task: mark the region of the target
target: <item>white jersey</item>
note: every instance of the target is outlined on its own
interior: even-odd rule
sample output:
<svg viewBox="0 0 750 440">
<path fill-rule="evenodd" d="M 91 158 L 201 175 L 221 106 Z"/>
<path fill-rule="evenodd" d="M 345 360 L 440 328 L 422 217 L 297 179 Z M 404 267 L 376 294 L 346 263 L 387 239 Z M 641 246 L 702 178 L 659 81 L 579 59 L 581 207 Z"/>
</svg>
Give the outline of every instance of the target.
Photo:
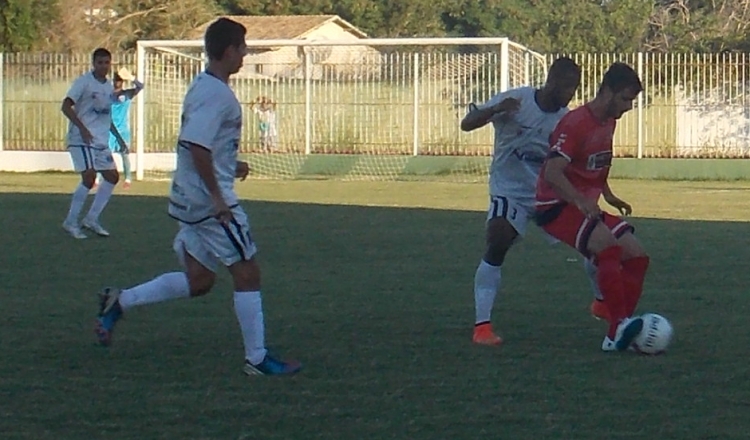
<svg viewBox="0 0 750 440">
<path fill-rule="evenodd" d="M 177 163 L 170 194 L 169 212 L 171 216 L 185 223 L 198 223 L 215 215 L 212 199 L 203 181 L 196 171 L 188 143 L 204 147 L 212 153 L 214 172 L 225 203 L 231 207 L 237 205 L 238 200 L 234 187 L 238 150 L 242 126 L 242 109 L 234 93 L 226 83 L 208 72 L 203 72 L 196 77 L 190 86 L 183 102 L 182 119 L 177 146 Z"/>
<path fill-rule="evenodd" d="M 478 108 L 488 108 L 508 98 L 514 98 L 520 101 L 520 109 L 509 121 L 501 121 L 499 117 L 491 120 L 495 130 L 493 155 L 490 171 L 490 196 L 504 196 L 526 202 L 533 203 L 538 175 L 549 150 L 549 138 L 557 123 L 568 110 L 567 107 L 551 113 L 544 112 L 539 108 L 535 98 L 536 89 L 529 87 L 521 87 L 497 94 Z"/>
<path fill-rule="evenodd" d="M 109 149 L 109 136 L 111 124 L 111 107 L 116 98 L 112 82 L 108 79 L 103 82 L 94 77 L 93 72 L 89 72 L 77 78 L 73 83 L 66 96 L 74 102 L 74 110 L 80 120 L 93 136 L 93 142 L 91 147 L 98 149 Z M 68 131 L 67 140 L 68 146 L 76 146 L 85 145 L 79 129 L 70 121 Z"/>
</svg>

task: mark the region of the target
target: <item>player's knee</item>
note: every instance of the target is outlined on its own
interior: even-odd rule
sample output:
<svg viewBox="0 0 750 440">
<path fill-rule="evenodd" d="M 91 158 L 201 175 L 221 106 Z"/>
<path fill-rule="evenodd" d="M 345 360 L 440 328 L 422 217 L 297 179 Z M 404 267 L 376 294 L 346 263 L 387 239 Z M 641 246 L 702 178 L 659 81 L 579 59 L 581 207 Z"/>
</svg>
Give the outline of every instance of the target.
<svg viewBox="0 0 750 440">
<path fill-rule="evenodd" d="M 96 176 L 96 171 L 92 169 L 87 169 L 81 173 L 82 180 L 82 184 L 86 187 L 90 189 L 93 188 L 95 182 Z"/>
<path fill-rule="evenodd" d="M 618 239 L 618 243 L 623 249 L 623 259 L 625 260 L 629 259 L 636 258 L 648 257 L 648 254 L 640 243 L 635 237 L 632 233 L 627 233 Z"/>
<path fill-rule="evenodd" d="M 106 172 L 102 173 L 104 179 L 108 182 L 113 185 L 117 184 L 119 180 L 119 173 L 115 170 L 109 170 Z"/>
<path fill-rule="evenodd" d="M 258 291 L 261 287 L 261 277 L 259 265 L 257 263 L 254 258 L 248 261 L 244 261 L 237 264 L 230 268 L 230 271 L 233 277 L 235 291 Z"/>
<path fill-rule="evenodd" d="M 489 264 L 495 266 L 501 266 L 504 262 L 505 257 L 509 248 L 509 246 L 501 244 L 495 244 L 489 243 L 483 259 Z"/>
<path fill-rule="evenodd" d="M 215 275 L 211 272 L 204 272 L 199 274 L 188 274 L 188 280 L 190 288 L 190 297 L 196 297 L 206 295 L 211 289 L 215 281 Z"/>
</svg>

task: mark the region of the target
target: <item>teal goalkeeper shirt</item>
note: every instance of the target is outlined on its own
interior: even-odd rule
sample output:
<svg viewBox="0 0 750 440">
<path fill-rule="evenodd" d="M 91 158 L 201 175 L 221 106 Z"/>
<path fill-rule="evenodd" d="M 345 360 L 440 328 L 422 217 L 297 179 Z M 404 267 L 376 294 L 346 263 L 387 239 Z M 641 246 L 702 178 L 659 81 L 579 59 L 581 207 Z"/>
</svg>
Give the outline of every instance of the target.
<svg viewBox="0 0 750 440">
<path fill-rule="evenodd" d="M 130 146 L 131 142 L 131 134 L 129 120 L 129 113 L 132 99 L 124 95 L 121 95 L 116 102 L 111 105 L 111 116 L 113 125 L 114 125 L 127 145 Z M 109 141 L 109 148 L 114 151 L 119 151 L 120 147 L 114 135 L 110 132 Z"/>
</svg>

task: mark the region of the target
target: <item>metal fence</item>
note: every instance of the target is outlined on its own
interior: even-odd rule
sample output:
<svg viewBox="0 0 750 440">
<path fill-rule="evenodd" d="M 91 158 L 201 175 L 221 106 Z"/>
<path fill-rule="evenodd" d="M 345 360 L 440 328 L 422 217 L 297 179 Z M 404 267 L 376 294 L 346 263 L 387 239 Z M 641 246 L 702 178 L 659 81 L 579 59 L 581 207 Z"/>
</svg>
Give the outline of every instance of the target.
<svg viewBox="0 0 750 440">
<path fill-rule="evenodd" d="M 249 110 L 251 101 L 264 95 L 275 102 L 279 150 L 304 154 L 343 153 L 425 155 L 488 155 L 491 150 L 491 129 L 469 134 L 460 132 L 459 123 L 469 102 L 486 100 L 497 90 L 529 83 L 537 85 L 543 80 L 544 66 L 556 57 L 550 54 L 540 61 L 521 46 L 498 46 L 414 47 L 405 42 L 403 46 L 393 45 L 353 56 L 351 47 L 337 56 L 336 47 L 323 51 L 265 51 L 252 58 L 233 85 L 246 109 L 245 152 L 259 149 L 258 116 Z M 628 54 L 571 54 L 585 72 L 572 107 L 593 97 L 604 69 L 618 59 L 636 67 L 646 87 L 635 108 L 620 121 L 615 140 L 616 156 L 639 157 L 750 157 L 750 109 L 748 101 L 750 74 L 748 54 L 672 54 L 636 53 Z M 60 111 L 60 103 L 73 79 L 90 68 L 89 54 L 41 54 L 0 54 L 0 133 L 0 148 L 7 150 L 40 151 L 63 151 L 67 123 Z M 147 50 L 144 69 L 147 92 L 143 95 L 144 123 L 144 151 L 148 152 L 173 152 L 181 98 L 192 76 L 201 69 L 200 57 L 162 47 Z M 136 69 L 136 55 L 116 54 L 113 65 Z"/>
</svg>

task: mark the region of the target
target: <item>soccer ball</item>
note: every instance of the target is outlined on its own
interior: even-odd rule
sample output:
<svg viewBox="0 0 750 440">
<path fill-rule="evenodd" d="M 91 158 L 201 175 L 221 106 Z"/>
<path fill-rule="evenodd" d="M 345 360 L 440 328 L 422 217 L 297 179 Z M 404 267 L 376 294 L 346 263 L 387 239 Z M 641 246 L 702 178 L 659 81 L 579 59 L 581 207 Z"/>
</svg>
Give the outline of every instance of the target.
<svg viewBox="0 0 750 440">
<path fill-rule="evenodd" d="M 652 313 L 642 314 L 643 324 L 643 328 L 640 334 L 638 335 L 633 343 L 633 348 L 640 353 L 650 355 L 657 355 L 665 352 L 672 339 L 673 333 L 673 328 L 669 321 L 664 317 L 660 315 Z"/>
</svg>

